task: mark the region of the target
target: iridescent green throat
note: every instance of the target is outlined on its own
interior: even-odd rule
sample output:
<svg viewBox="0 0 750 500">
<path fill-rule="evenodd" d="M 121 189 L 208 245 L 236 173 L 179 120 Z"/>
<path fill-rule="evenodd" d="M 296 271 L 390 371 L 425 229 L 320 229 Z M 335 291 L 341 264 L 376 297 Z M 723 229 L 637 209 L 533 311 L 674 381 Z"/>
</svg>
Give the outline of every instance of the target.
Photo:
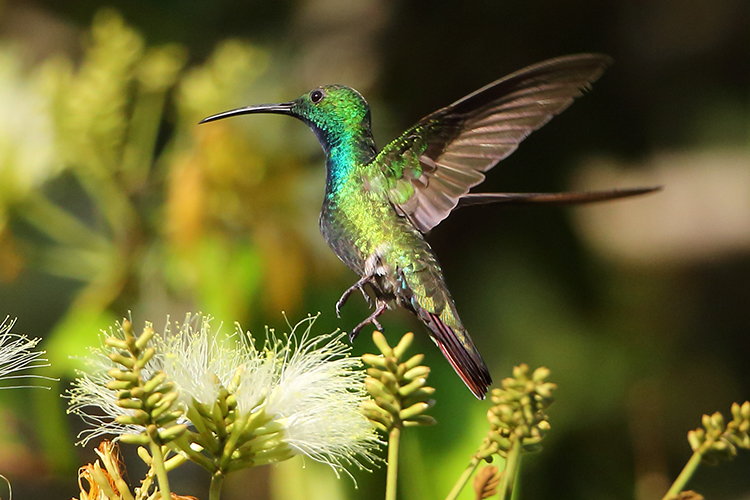
<svg viewBox="0 0 750 500">
<path fill-rule="evenodd" d="M 329 197 L 341 190 L 357 171 L 370 163 L 376 157 L 376 146 L 369 126 L 365 127 L 353 127 L 338 131 L 331 132 L 325 137 L 326 163 L 327 174 L 326 179 L 326 196 Z"/>
</svg>

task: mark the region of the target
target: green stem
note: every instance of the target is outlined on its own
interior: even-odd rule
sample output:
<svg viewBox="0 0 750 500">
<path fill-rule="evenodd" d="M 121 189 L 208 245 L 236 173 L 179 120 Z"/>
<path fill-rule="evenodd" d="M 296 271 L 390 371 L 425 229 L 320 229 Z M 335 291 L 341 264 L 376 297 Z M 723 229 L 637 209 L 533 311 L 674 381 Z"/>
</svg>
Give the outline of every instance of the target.
<svg viewBox="0 0 750 500">
<path fill-rule="evenodd" d="M 663 498 L 665 500 L 678 496 L 679 493 L 683 491 L 688 482 L 699 466 L 703 455 L 703 447 L 699 447 L 693 454 L 679 475 Z"/>
<path fill-rule="evenodd" d="M 194 404 L 189 405 L 187 416 L 199 432 L 200 437 L 204 440 L 198 443 L 203 447 L 206 448 L 214 457 L 222 452 L 221 446 L 214 433 L 209 430 L 206 425 L 208 419 L 203 416 Z"/>
<path fill-rule="evenodd" d="M 175 469 L 189 460 L 187 457 L 180 454 L 176 454 L 176 455 L 165 461 L 165 470 L 168 472 Z"/>
<path fill-rule="evenodd" d="M 72 214 L 51 201 L 42 194 L 32 192 L 26 199 L 19 213 L 25 220 L 56 242 L 67 247 L 84 248 L 90 251 L 105 253 L 112 250 L 112 245 L 103 235 L 91 229 Z"/>
<path fill-rule="evenodd" d="M 211 460 L 200 452 L 195 450 L 191 447 L 191 443 L 195 442 L 194 438 L 199 436 L 189 431 L 188 431 L 176 440 L 172 441 L 171 445 L 186 455 L 188 459 L 204 468 L 209 472 L 213 474 L 217 469 L 216 464 Z"/>
<path fill-rule="evenodd" d="M 219 500 L 224 479 L 224 474 L 220 471 L 216 471 L 212 476 L 209 493 L 209 500 Z"/>
<path fill-rule="evenodd" d="M 152 440 L 149 444 L 152 457 L 152 466 L 156 474 L 162 499 L 171 499 L 171 494 L 166 471 L 164 464 L 164 457 L 162 453 L 161 447 Z"/>
<path fill-rule="evenodd" d="M 158 136 L 160 122 L 162 117 L 166 92 L 162 91 L 147 91 L 141 87 L 136 97 L 127 139 L 122 158 L 121 170 L 129 188 L 141 189 L 146 183 L 153 160 L 155 146 Z"/>
<path fill-rule="evenodd" d="M 241 436 L 249 418 L 249 415 L 243 417 L 239 417 L 234 423 L 231 432 L 225 440 L 222 454 L 219 460 L 219 469 L 225 469 L 231 461 L 232 455 L 236 450 L 238 446 L 238 441 Z"/>
<path fill-rule="evenodd" d="M 482 460 L 474 456 L 471 460 L 469 464 L 460 477 L 446 498 L 446 500 L 455 500 L 463 489 L 470 478 L 477 468 L 481 461 Z"/>
<path fill-rule="evenodd" d="M 128 233 L 138 219 L 137 213 L 124 190 L 117 182 L 112 171 L 97 158 L 93 160 L 91 164 L 74 171 L 83 188 L 106 219 L 108 226 L 114 235 L 114 241 L 127 241 Z"/>
<path fill-rule="evenodd" d="M 521 491 L 521 486 L 516 486 L 514 485 L 512 489 L 510 500 L 518 500 L 520 499 Z M 521 473 L 521 462 L 519 461 L 517 468 L 516 477 L 519 477 Z"/>
<path fill-rule="evenodd" d="M 520 458 L 522 444 L 520 438 L 515 438 L 507 455 L 505 467 L 499 487 L 500 495 L 500 500 L 504 500 L 511 497 L 513 488 L 515 483 L 518 472 L 518 466 Z"/>
<path fill-rule="evenodd" d="M 396 500 L 397 485 L 398 467 L 399 439 L 400 440 L 401 429 L 399 426 L 395 426 L 391 431 L 389 437 L 388 450 L 387 473 L 386 491 L 385 500 Z"/>
</svg>

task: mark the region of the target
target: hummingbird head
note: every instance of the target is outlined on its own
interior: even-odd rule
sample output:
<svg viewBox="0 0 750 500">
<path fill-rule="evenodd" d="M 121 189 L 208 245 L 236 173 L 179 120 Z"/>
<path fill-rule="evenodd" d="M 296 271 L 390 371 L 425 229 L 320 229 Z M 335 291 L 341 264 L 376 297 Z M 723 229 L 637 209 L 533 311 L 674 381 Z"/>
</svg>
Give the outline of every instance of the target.
<svg viewBox="0 0 750 500">
<path fill-rule="evenodd" d="M 362 95 L 354 89 L 341 85 L 323 85 L 289 102 L 248 106 L 210 116 L 199 122 L 203 123 L 243 114 L 264 113 L 283 114 L 295 117 L 306 123 L 316 134 L 324 150 L 328 152 L 332 146 L 343 141 L 354 139 L 362 136 L 371 137 L 371 122 L 369 105 Z"/>
</svg>

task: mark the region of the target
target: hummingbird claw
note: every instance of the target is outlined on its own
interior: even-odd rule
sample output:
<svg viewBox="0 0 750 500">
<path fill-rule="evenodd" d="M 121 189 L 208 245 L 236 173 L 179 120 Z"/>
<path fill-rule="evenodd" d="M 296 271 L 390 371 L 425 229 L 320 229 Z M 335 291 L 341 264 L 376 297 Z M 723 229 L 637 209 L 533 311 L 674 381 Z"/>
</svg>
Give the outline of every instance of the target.
<svg viewBox="0 0 750 500">
<path fill-rule="evenodd" d="M 372 299 L 364 289 L 364 285 L 370 283 L 373 279 L 373 275 L 368 275 L 363 277 L 347 289 L 336 303 L 335 306 L 337 317 L 340 318 L 340 310 L 346 302 L 353 291 L 359 289 L 368 304 L 368 307 L 373 308 L 373 303 Z"/>
<path fill-rule="evenodd" d="M 351 343 L 356 339 L 358 335 L 362 328 L 368 324 L 372 324 L 380 331 L 384 330 L 382 326 L 379 322 L 377 318 L 387 309 L 387 303 L 383 301 L 377 301 L 377 306 L 375 311 L 367 318 L 356 326 L 352 330 L 349 334 L 349 339 Z"/>
<path fill-rule="evenodd" d="M 340 310 L 343 305 L 343 301 L 340 299 L 336 302 L 335 307 L 335 311 L 338 319 L 339 318 L 340 320 L 341 317 Z"/>
<path fill-rule="evenodd" d="M 348 335 L 350 343 L 353 344 L 354 341 L 357 337 L 359 333 L 359 331 L 356 327 Z"/>
</svg>

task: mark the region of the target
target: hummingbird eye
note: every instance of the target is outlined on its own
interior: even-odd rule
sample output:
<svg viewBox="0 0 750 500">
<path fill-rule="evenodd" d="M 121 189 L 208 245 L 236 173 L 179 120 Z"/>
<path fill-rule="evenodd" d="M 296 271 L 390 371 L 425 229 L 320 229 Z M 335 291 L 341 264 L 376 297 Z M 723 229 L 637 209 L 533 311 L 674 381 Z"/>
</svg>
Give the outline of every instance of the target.
<svg viewBox="0 0 750 500">
<path fill-rule="evenodd" d="M 315 104 L 319 103 L 325 96 L 325 94 L 322 90 L 318 89 L 314 90 L 310 93 L 310 100 Z"/>
</svg>

